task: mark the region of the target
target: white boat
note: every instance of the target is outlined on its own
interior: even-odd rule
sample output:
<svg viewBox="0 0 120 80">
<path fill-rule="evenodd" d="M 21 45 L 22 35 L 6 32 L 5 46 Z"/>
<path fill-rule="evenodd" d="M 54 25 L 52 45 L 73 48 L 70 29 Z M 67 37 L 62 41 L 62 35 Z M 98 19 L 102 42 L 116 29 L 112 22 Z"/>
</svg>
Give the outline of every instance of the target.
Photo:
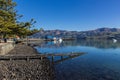
<svg viewBox="0 0 120 80">
<path fill-rule="evenodd" d="M 113 39 L 113 43 L 116 43 L 117 41 L 117 39 Z"/>
<path fill-rule="evenodd" d="M 54 37 L 53 40 L 56 41 L 57 39 L 58 38 Z"/>
<path fill-rule="evenodd" d="M 61 43 L 63 41 L 62 38 L 59 38 L 59 42 Z"/>
</svg>

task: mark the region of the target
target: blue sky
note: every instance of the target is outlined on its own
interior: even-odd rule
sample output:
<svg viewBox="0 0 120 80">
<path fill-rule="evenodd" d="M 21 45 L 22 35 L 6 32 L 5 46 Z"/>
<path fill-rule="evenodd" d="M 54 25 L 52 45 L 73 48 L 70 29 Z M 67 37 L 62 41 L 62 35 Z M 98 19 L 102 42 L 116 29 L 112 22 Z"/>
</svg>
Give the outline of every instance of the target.
<svg viewBox="0 0 120 80">
<path fill-rule="evenodd" d="M 33 18 L 38 22 L 35 24 L 35 28 L 39 28 L 38 29 L 42 27 L 46 30 L 60 29 L 65 30 L 76 30 L 78 31 L 89 30 L 104 27 L 113 27 L 120 28 L 120 0 L 15 0 L 17 3 L 17 9 L 19 14 L 23 14 L 25 16 L 20 20 L 23 21 L 27 21 L 31 19 L 32 18 Z"/>
</svg>

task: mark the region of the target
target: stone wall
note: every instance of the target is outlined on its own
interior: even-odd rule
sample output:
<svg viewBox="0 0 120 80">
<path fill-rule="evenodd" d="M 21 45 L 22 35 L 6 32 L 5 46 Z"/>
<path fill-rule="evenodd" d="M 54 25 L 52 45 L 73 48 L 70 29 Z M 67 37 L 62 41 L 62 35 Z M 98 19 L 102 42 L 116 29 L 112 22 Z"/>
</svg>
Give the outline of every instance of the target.
<svg viewBox="0 0 120 80">
<path fill-rule="evenodd" d="M 6 54 L 14 48 L 14 45 L 11 43 L 0 43 L 0 55 L 5 55 Z"/>
</svg>

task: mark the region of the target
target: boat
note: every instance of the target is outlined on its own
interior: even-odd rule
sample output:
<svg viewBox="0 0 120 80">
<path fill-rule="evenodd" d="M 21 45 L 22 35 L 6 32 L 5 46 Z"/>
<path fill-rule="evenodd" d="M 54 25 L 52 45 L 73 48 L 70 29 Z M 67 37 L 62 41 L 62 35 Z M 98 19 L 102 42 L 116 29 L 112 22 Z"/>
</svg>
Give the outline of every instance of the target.
<svg viewBox="0 0 120 80">
<path fill-rule="evenodd" d="M 59 38 L 59 42 L 61 43 L 63 41 L 62 38 Z"/>
<path fill-rule="evenodd" d="M 116 43 L 117 41 L 117 39 L 113 39 L 113 43 Z"/>
</svg>

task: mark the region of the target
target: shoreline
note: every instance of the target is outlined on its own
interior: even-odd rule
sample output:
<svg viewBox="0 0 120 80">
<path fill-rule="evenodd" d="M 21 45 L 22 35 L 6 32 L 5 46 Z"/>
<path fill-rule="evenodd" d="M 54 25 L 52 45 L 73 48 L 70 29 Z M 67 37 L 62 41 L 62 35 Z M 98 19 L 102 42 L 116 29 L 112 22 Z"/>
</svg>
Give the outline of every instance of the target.
<svg viewBox="0 0 120 80">
<path fill-rule="evenodd" d="M 7 53 L 6 55 L 24 55 L 22 56 L 26 55 L 39 54 L 36 50 L 36 49 L 33 48 L 33 47 L 25 45 L 26 44 L 16 44 L 14 49 Z"/>
<path fill-rule="evenodd" d="M 0 63 L 0 80 L 54 80 L 54 72 L 53 67 L 48 59 L 39 60 L 35 59 L 37 60 L 28 60 L 30 61 L 24 60 L 17 60 L 7 61 L 1 60 Z M 39 54 L 33 47 L 27 46 L 23 44 L 17 44 L 13 50 L 12 50 L 7 54 L 5 55 L 16 55 L 14 56 L 21 55 L 28 55 L 35 54 Z"/>
</svg>

